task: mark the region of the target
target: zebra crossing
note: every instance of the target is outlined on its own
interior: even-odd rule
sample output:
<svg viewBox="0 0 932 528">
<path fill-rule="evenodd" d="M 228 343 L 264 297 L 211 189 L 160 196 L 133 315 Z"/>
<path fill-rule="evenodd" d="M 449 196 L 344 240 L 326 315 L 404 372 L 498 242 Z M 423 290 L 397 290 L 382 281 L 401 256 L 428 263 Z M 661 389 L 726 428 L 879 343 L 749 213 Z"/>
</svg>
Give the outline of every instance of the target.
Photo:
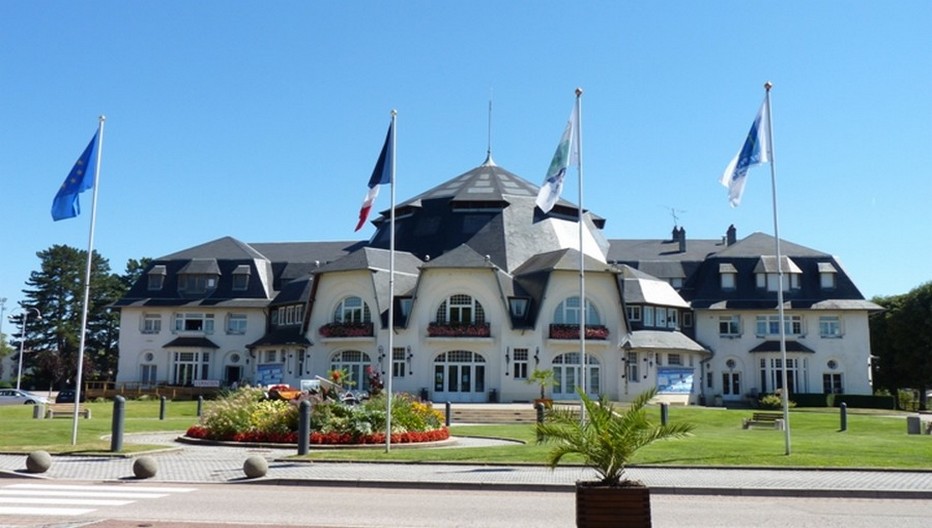
<svg viewBox="0 0 932 528">
<path fill-rule="evenodd" d="M 0 487 L 0 516 L 7 515 L 27 516 L 31 515 L 52 516 L 80 516 L 93 512 L 102 507 L 119 507 L 141 500 L 162 498 L 172 494 L 193 492 L 197 488 L 112 485 L 100 485 L 94 484 L 78 485 L 19 483 Z"/>
</svg>

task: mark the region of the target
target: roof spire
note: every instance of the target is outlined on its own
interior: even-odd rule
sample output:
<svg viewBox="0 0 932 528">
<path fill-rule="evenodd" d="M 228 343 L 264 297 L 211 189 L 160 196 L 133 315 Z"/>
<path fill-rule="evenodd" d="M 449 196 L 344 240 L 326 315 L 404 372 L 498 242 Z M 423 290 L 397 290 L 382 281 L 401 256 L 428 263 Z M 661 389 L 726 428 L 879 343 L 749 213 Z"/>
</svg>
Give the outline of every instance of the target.
<svg viewBox="0 0 932 528">
<path fill-rule="evenodd" d="M 488 166 L 495 166 L 495 162 L 493 161 L 491 153 L 492 129 L 492 88 L 490 88 L 490 93 L 488 109 L 488 132 L 487 153 L 487 157 L 483 164 L 483 165 Z"/>
</svg>

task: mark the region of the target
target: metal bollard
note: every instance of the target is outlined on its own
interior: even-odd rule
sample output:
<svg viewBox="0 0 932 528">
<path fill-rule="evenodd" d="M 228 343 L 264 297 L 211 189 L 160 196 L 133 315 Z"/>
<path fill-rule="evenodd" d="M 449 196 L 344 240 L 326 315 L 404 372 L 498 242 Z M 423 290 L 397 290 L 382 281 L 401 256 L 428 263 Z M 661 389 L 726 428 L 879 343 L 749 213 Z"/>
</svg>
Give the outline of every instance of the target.
<svg viewBox="0 0 932 528">
<path fill-rule="evenodd" d="M 121 396 L 117 395 L 114 399 L 111 434 L 111 443 L 110 452 L 120 452 L 123 448 L 123 438 L 125 419 L 125 398 Z"/>
<path fill-rule="evenodd" d="M 669 407 L 669 403 L 660 403 L 660 409 L 661 425 L 666 426 L 668 423 Z"/>
<path fill-rule="evenodd" d="M 309 401 L 305 400 L 300 402 L 299 407 L 298 440 L 298 455 L 306 455 L 309 451 L 310 419 L 310 414 L 311 406 Z"/>
<path fill-rule="evenodd" d="M 840 431 L 847 431 L 847 405 L 844 401 L 840 405 Z"/>
<path fill-rule="evenodd" d="M 448 428 L 449 427 L 451 423 L 451 402 L 447 401 L 445 404 L 445 424 Z"/>
<path fill-rule="evenodd" d="M 545 408 L 542 402 L 538 402 L 533 405 L 536 411 L 536 424 L 543 424 L 545 415 Z M 537 441 L 540 442 L 543 440 L 543 435 L 537 430 Z"/>
<path fill-rule="evenodd" d="M 166 397 L 161 395 L 160 400 L 160 406 L 159 419 L 160 421 L 165 419 L 166 407 Z"/>
<path fill-rule="evenodd" d="M 197 399 L 196 415 L 197 417 L 201 417 L 202 413 L 203 401 L 203 396 L 199 395 Z"/>
</svg>

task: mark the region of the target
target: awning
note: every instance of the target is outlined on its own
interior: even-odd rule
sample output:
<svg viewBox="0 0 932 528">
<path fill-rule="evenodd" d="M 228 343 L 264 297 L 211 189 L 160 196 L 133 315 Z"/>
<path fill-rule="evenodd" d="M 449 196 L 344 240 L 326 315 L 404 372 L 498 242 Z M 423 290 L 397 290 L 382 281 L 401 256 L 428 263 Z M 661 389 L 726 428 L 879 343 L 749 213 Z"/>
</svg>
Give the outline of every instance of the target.
<svg viewBox="0 0 932 528">
<path fill-rule="evenodd" d="M 220 347 L 205 337 L 179 337 L 162 346 L 165 348 L 211 348 L 218 349 Z"/>
<path fill-rule="evenodd" d="M 780 352 L 780 341 L 772 340 L 768 340 L 749 350 L 750 353 L 767 352 Z M 794 340 L 786 340 L 786 352 L 794 352 L 815 353 L 815 351 Z"/>
</svg>

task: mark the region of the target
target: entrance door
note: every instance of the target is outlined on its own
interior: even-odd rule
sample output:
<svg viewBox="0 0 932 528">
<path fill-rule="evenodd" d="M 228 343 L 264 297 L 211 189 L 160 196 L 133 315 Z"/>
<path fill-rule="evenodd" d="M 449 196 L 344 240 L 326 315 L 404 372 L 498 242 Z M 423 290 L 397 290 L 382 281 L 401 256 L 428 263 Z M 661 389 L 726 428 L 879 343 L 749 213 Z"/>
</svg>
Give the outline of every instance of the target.
<svg viewBox="0 0 932 528">
<path fill-rule="evenodd" d="M 741 387 L 740 372 L 723 372 L 722 377 L 722 394 L 725 399 L 737 399 L 741 397 Z"/>
<path fill-rule="evenodd" d="M 485 359 L 481 356 L 472 352 L 459 350 L 440 354 L 434 361 L 434 390 L 433 399 L 455 402 L 486 402 L 485 371 Z"/>
</svg>

